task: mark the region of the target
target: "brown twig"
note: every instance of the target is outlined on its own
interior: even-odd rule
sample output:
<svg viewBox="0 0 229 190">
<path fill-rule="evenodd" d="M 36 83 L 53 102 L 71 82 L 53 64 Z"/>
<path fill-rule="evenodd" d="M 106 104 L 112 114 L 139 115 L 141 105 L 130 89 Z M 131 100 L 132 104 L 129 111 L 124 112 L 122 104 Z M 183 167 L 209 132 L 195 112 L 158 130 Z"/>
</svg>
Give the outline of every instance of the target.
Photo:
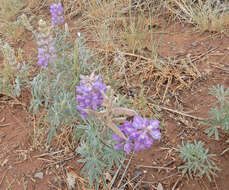
<svg viewBox="0 0 229 190">
<path fill-rule="evenodd" d="M 175 190 L 176 187 L 179 182 L 181 181 L 182 177 L 179 177 L 174 185 L 173 184 L 172 190 Z"/>
<path fill-rule="evenodd" d="M 139 165 L 135 165 L 138 167 L 150 168 L 155 169 L 159 169 L 172 170 L 176 168 L 175 166 L 174 168 L 159 166 L 153 166 Z"/>
<path fill-rule="evenodd" d="M 33 156 L 35 158 L 47 156 L 52 156 L 59 153 L 63 152 L 65 150 L 61 150 L 59 151 L 54 152 L 44 153 L 39 155 Z"/>
<path fill-rule="evenodd" d="M 198 56 L 194 57 L 191 58 L 191 55 L 188 56 L 187 54 L 188 58 L 189 57 L 191 62 L 194 62 L 205 56 L 210 53 L 214 51 L 220 47 L 212 48 L 211 46 L 207 51 L 203 53 Z M 181 58 L 183 59 L 179 59 L 174 62 L 175 64 L 178 63 L 179 63 L 186 59 L 187 58 Z"/>
<path fill-rule="evenodd" d="M 0 188 L 1 186 L 1 185 L 6 175 L 9 170 L 8 168 L 6 171 L 5 169 L 5 171 L 0 182 Z"/>
<path fill-rule="evenodd" d="M 228 148 L 223 151 L 222 152 L 220 155 L 222 156 L 223 155 L 228 151 L 229 151 L 229 148 Z"/>
<path fill-rule="evenodd" d="M 71 157 L 66 158 L 56 162 L 52 163 L 46 165 L 45 168 L 46 168 L 53 165 L 62 163 L 63 162 L 71 160 L 74 158 L 75 158 L 75 156 L 71 156 Z"/>
<path fill-rule="evenodd" d="M 15 124 L 13 123 L 8 123 L 4 124 L 0 124 L 0 128 L 2 128 L 12 125 L 10 124 Z"/>
<path fill-rule="evenodd" d="M 178 173 L 172 174 L 170 175 L 160 179 L 160 181 L 162 181 L 166 179 L 170 178 L 180 173 L 181 172 L 176 172 Z"/>
<path fill-rule="evenodd" d="M 205 52 L 198 56 L 190 60 L 193 62 L 194 62 L 208 54 L 214 51 L 219 48 L 219 46 L 215 48 L 211 47 Z"/>
<path fill-rule="evenodd" d="M 171 109 L 166 107 L 154 104 L 151 103 L 151 105 L 155 106 L 168 111 L 178 114 L 188 117 L 198 120 L 206 120 L 206 118 L 203 118 L 190 115 L 180 111 Z M 150 98 L 149 100 L 151 101 Z"/>
<path fill-rule="evenodd" d="M 23 105 L 21 106 L 26 107 L 26 105 L 18 100 L 18 99 L 14 97 L 9 94 L 8 94 L 1 92 L 0 95 L 5 96 L 14 100 L 18 105 Z"/>
</svg>

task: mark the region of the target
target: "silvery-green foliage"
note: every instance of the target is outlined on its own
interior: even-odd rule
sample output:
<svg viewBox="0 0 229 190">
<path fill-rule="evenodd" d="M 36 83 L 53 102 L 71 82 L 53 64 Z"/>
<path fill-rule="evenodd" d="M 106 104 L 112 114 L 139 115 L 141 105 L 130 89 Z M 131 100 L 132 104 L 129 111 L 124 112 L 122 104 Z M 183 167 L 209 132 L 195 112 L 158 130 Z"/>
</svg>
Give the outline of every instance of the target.
<svg viewBox="0 0 229 190">
<path fill-rule="evenodd" d="M 36 16 L 32 16 L 28 18 L 26 14 L 23 13 L 23 14 L 18 17 L 17 19 L 17 23 L 23 25 L 27 30 L 31 31 L 34 36 L 38 35 L 36 33 L 36 32 L 32 26 L 31 23 L 32 19 Z"/>
<path fill-rule="evenodd" d="M 28 74 L 30 70 L 31 67 L 29 62 L 27 63 L 23 62 L 20 66 L 18 70 L 17 71 L 16 78 L 14 84 L 13 95 L 16 97 L 20 96 L 22 87 L 27 87 L 28 85 L 29 77 L 28 79 L 29 74 Z"/>
<path fill-rule="evenodd" d="M 86 177 L 90 177 L 89 178 L 91 186 L 94 182 L 98 190 L 98 185 L 101 178 L 102 177 L 103 182 L 106 186 L 106 182 L 103 175 L 107 172 L 111 173 L 113 165 L 119 166 L 124 158 L 124 151 L 117 151 L 113 149 L 112 142 L 112 134 L 110 129 L 105 127 L 104 126 L 103 122 L 98 120 L 96 121 L 92 119 L 88 119 L 84 125 L 79 126 L 84 132 L 82 133 L 80 146 L 75 151 L 80 154 L 84 158 L 78 161 L 85 164 L 82 170 L 82 172 Z"/>
<path fill-rule="evenodd" d="M 47 118 L 50 122 L 51 126 L 59 127 L 64 121 L 64 124 L 69 124 L 68 119 L 76 116 L 77 113 L 76 108 L 75 91 L 75 87 L 78 81 L 77 80 L 79 73 L 85 72 L 83 74 L 90 72 L 86 64 L 90 57 L 87 49 L 82 42 L 81 38 L 76 39 L 74 44 L 71 42 L 65 42 L 69 36 L 65 31 L 61 31 L 56 29 L 57 34 L 55 39 L 58 53 L 56 61 L 50 63 L 47 69 L 42 69 L 40 73 L 34 78 L 31 84 L 32 86 L 32 95 L 31 108 L 36 115 L 39 111 L 39 107 L 42 107 L 43 109 L 47 109 Z M 83 48 L 83 57 L 78 53 L 76 57 L 74 51 L 82 51 Z M 75 65 L 79 65 L 76 69 Z M 85 68 L 82 70 L 77 68 Z"/>
<path fill-rule="evenodd" d="M 184 163 L 183 165 L 178 167 L 178 168 L 182 170 L 182 175 L 188 173 L 191 178 L 194 176 L 203 177 L 201 176 L 206 175 L 211 182 L 211 175 L 216 175 L 215 171 L 219 170 L 214 162 L 211 158 L 217 155 L 213 154 L 208 154 L 209 150 L 204 148 L 204 144 L 203 142 L 194 140 L 194 144 L 187 142 L 185 145 L 183 141 L 181 146 L 177 151 L 180 153 L 179 156 L 183 161 Z"/>
<path fill-rule="evenodd" d="M 90 117 L 86 120 L 83 119 L 76 109 L 77 103 L 75 95 L 75 88 L 78 84 L 80 74 L 85 75 L 89 74 L 94 68 L 93 64 L 91 64 L 91 55 L 92 55 L 84 45 L 84 39 L 82 35 L 73 43 L 69 42 L 65 43 L 66 38 L 68 38 L 68 32 L 61 32 L 56 29 L 57 35 L 56 34 L 57 58 L 55 62 L 48 64 L 48 68 L 42 68 L 41 72 L 35 77 L 31 83 L 32 89 L 32 97 L 30 109 L 36 114 L 38 114 L 40 109 L 44 110 L 46 114 L 45 120 L 50 127 L 47 142 L 48 144 L 52 140 L 52 136 L 56 133 L 56 129 L 62 130 L 66 126 L 73 126 L 75 139 L 80 145 L 76 152 L 80 154 L 82 159 L 78 161 L 86 163 L 82 171 L 90 180 L 90 184 L 98 184 L 101 178 L 103 179 L 104 174 L 106 171 L 110 171 L 115 162 L 118 166 L 123 158 L 123 152 L 114 150 L 113 148 L 112 131 L 108 128 L 105 125 L 102 121 Z M 120 103 L 124 101 L 122 98 Z"/>
<path fill-rule="evenodd" d="M 210 116 L 209 121 L 205 122 L 203 122 L 201 123 L 210 126 L 204 131 L 209 135 L 207 136 L 211 136 L 214 135 L 216 140 L 219 140 L 219 129 L 226 133 L 228 133 L 229 131 L 229 88 L 225 89 L 223 85 L 219 85 L 217 86 L 213 86 L 210 90 L 210 94 L 215 97 L 216 97 L 215 107 L 210 110 Z"/>
<path fill-rule="evenodd" d="M 50 63 L 47 69 L 44 68 L 33 80 L 31 84 L 32 86 L 32 93 L 31 108 L 36 115 L 39 110 L 39 106 L 46 110 L 46 119 L 51 127 L 53 129 L 60 128 L 63 126 L 70 125 L 73 123 L 73 119 L 78 117 L 76 109 L 75 91 L 75 87 L 77 83 L 77 75 L 80 71 L 76 71 L 74 67 L 74 55 L 70 54 L 73 44 L 68 43 L 68 45 L 59 43 L 60 40 L 65 40 L 67 36 L 59 36 L 56 40 L 60 46 L 58 53 L 58 57 L 55 62 Z M 75 43 L 80 43 L 78 39 Z M 53 134 L 56 130 L 51 130 Z M 88 72 L 86 68 L 84 72 Z M 51 138 L 47 141 L 50 142 Z M 79 48 L 81 47 L 81 43 L 79 46 Z"/>
<path fill-rule="evenodd" d="M 16 69 L 18 67 L 19 63 L 18 64 L 17 59 L 15 54 L 15 50 L 6 42 L 3 42 L 0 38 L 0 51 L 2 52 L 5 63 L 11 65 L 13 69 Z"/>
<path fill-rule="evenodd" d="M 4 60 L 4 64 L 0 73 L 0 93 L 11 96 L 20 96 L 21 91 L 21 87 L 23 84 L 24 88 L 29 80 L 28 75 L 30 68 L 30 62 L 27 63 L 18 61 L 18 58 L 22 56 L 21 48 L 20 50 L 19 48 L 17 52 L 18 56 L 16 56 L 15 51 L 8 43 L 3 41 L 0 38 L 0 53 L 2 53 Z"/>
</svg>

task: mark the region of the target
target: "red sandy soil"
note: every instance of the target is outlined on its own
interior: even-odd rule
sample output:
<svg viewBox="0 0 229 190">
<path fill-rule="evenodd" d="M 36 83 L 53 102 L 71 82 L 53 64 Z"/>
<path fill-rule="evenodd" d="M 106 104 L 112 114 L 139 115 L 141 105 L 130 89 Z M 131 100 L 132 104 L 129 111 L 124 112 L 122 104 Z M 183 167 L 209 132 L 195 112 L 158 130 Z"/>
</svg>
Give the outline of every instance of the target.
<svg viewBox="0 0 229 190">
<path fill-rule="evenodd" d="M 136 154 L 132 159 L 129 167 L 127 176 L 130 179 L 136 176 L 136 172 L 143 172 L 134 183 L 142 179 L 142 183 L 139 189 L 154 189 L 160 182 L 165 190 L 175 189 L 184 190 L 229 190 L 229 151 L 224 154 L 220 154 L 229 147 L 225 142 L 228 136 L 220 133 L 220 140 L 216 141 L 213 137 L 208 137 L 204 132 L 205 126 L 199 124 L 198 120 L 168 111 L 163 110 L 163 136 L 161 141 L 154 144 L 150 149 Z M 66 189 L 66 173 L 65 169 L 70 165 L 79 176 L 80 166 L 77 162 L 78 157 L 59 163 L 49 162 L 49 157 L 36 157 L 36 155 L 40 155 L 48 151 L 39 149 L 39 151 L 32 148 L 32 136 L 34 128 L 33 123 L 32 114 L 27 112 L 29 105 L 29 96 L 20 97 L 20 101 L 26 105 L 25 107 L 10 99 L 6 101 L 4 96 L 0 96 L 0 190 L 10 189 L 14 190 L 27 189 L 39 190 L 44 189 Z M 194 31 L 192 27 L 185 27 L 178 25 L 174 25 L 169 28 L 170 33 L 164 34 L 159 52 L 161 57 L 174 56 L 199 55 L 203 55 L 197 65 L 198 70 L 205 73 L 205 77 L 201 78 L 193 84 L 191 89 L 179 93 L 178 100 L 174 97 L 163 106 L 183 112 L 190 111 L 189 114 L 195 116 L 205 118 L 209 116 L 208 111 L 212 107 L 215 100 L 209 93 L 209 88 L 218 84 L 223 84 L 227 89 L 229 86 L 229 38 L 222 34 L 199 33 Z M 202 179 L 196 178 L 192 180 L 185 176 L 182 178 L 177 168 L 182 162 L 174 149 L 178 147 L 182 140 L 188 140 L 193 141 L 194 139 L 203 141 L 210 152 L 216 154 L 215 161 L 221 170 L 217 172 L 218 177 L 214 178 L 211 183 L 204 176 Z M 34 178 L 34 174 L 38 172 L 43 172 L 45 178 L 41 179 Z M 28 51 L 32 45 L 29 41 L 24 47 Z M 211 48 L 217 48 L 210 53 L 205 54 Z M 172 34 L 175 29 L 180 33 Z M 128 189 L 132 189 L 129 184 Z"/>
</svg>

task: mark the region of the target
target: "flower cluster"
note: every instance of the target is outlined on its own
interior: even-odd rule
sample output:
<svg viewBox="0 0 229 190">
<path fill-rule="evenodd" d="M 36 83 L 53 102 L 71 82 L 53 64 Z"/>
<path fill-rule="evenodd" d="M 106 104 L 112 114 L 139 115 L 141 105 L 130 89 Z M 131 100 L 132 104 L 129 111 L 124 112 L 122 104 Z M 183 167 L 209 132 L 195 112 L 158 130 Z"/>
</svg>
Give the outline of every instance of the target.
<svg viewBox="0 0 229 190">
<path fill-rule="evenodd" d="M 50 11 L 52 19 L 52 25 L 55 26 L 63 23 L 64 22 L 63 13 L 64 12 L 61 2 L 60 2 L 56 4 L 55 3 L 50 5 Z"/>
<path fill-rule="evenodd" d="M 81 113 L 83 117 L 87 117 L 89 114 L 99 118 L 110 128 L 116 133 L 113 135 L 113 139 L 119 143 L 113 147 L 117 150 L 123 149 L 129 155 L 133 150 L 137 152 L 149 148 L 153 144 L 154 140 L 160 140 L 161 136 L 159 129 L 159 120 L 149 120 L 146 118 L 140 116 L 133 110 L 125 108 L 115 106 L 115 100 L 113 96 L 112 90 L 104 84 L 103 84 L 101 76 L 95 76 L 93 72 L 90 76 L 80 76 L 80 85 L 76 87 L 77 96 L 76 97 L 78 104 L 77 108 Z M 129 122 L 125 116 L 133 116 L 133 122 Z M 103 105 L 103 110 L 98 111 L 97 109 Z M 118 127 L 115 123 L 122 123 L 124 124 Z M 109 97 L 106 95 L 109 94 Z"/>
<path fill-rule="evenodd" d="M 105 84 L 103 84 L 101 76 L 95 76 L 93 72 L 89 77 L 85 76 L 80 76 L 81 80 L 80 81 L 80 85 L 76 87 L 76 90 L 77 94 L 76 98 L 78 102 L 77 108 L 81 113 L 83 117 L 87 117 L 87 110 L 95 110 L 101 106 L 102 106 L 103 101 L 103 97 L 102 92 L 106 92 L 107 88 Z"/>
<path fill-rule="evenodd" d="M 158 128 L 159 126 L 159 121 L 157 120 L 149 120 L 140 116 L 135 116 L 133 120 L 133 122 L 127 122 L 127 121 L 121 126 L 120 127 L 121 130 L 125 135 L 129 139 L 125 140 L 121 138 L 117 135 L 113 135 L 113 139 L 119 143 L 113 147 L 117 150 L 124 149 L 125 152 L 129 154 L 133 150 L 137 152 L 144 149 L 148 148 L 153 144 L 154 140 L 160 140 L 161 136 L 161 134 Z"/>
<path fill-rule="evenodd" d="M 55 60 L 56 56 L 55 42 L 52 36 L 50 29 L 47 25 L 45 21 L 41 20 L 39 22 L 39 26 L 38 31 L 39 31 L 37 43 L 38 47 L 38 63 L 37 61 L 38 66 L 43 66 L 48 67 L 48 64 L 53 61 Z"/>
</svg>

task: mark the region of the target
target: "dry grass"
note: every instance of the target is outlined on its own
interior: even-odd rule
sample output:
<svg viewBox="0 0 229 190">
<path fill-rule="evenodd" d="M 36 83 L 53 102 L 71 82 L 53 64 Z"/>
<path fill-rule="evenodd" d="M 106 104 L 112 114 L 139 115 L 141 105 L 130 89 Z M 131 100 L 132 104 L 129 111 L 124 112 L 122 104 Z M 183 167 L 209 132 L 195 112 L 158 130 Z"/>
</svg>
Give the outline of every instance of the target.
<svg viewBox="0 0 229 190">
<path fill-rule="evenodd" d="M 106 1 L 94 0 L 63 0 L 66 19 L 72 19 L 80 15 L 79 19 L 73 22 L 78 31 L 84 31 L 89 43 L 89 47 L 93 49 L 99 55 L 99 59 L 103 62 L 102 68 L 104 76 L 106 82 L 112 83 L 116 90 L 121 87 L 125 87 L 126 95 L 130 90 L 134 91 L 134 96 L 132 99 L 133 106 L 144 115 L 151 113 L 152 109 L 147 107 L 148 102 L 147 97 L 156 97 L 163 102 L 165 97 L 170 94 L 174 94 L 180 90 L 184 90 L 190 87 L 201 75 L 195 65 L 198 60 L 196 57 L 188 57 L 178 60 L 159 58 L 157 46 L 160 46 L 160 39 L 154 37 L 156 14 L 156 8 L 161 6 L 158 1 L 155 10 L 153 4 L 150 0 L 142 1 L 120 0 L 110 0 Z M 209 31 L 220 32 L 225 31 L 229 24 L 229 16 L 228 12 L 221 11 L 220 7 L 205 7 L 204 3 L 200 3 L 189 5 L 187 0 L 171 0 L 164 2 L 172 17 L 196 25 L 201 31 Z M 53 164 L 72 156 L 77 144 L 74 140 L 73 129 L 69 127 L 57 132 L 58 135 L 53 137 L 53 146 L 45 147 L 47 137 L 48 127 L 41 113 L 40 119 L 33 118 L 34 124 L 34 130 L 31 136 L 33 150 L 43 150 L 52 147 L 53 150 L 63 150 L 63 154 L 59 154 L 51 157 Z M 18 14 L 23 10 L 25 5 L 22 0 L 16 0 L 20 3 L 11 4 L 13 0 L 3 0 L 4 3 L 0 5 L 0 20 L 3 20 L 0 26 L 4 29 L 1 32 L 4 38 L 14 41 L 21 38 L 24 28 L 14 22 Z M 44 8 L 48 9 L 49 3 L 54 1 L 43 0 L 41 1 L 31 0 L 26 6 L 32 12 L 37 13 Z M 78 189 L 88 189 L 88 180 L 76 175 Z M 7 14 L 5 19 L 2 15 Z M 8 8 L 10 6 L 14 7 Z"/>
<path fill-rule="evenodd" d="M 180 20 L 197 26 L 199 30 L 203 31 L 218 32 L 225 32 L 225 29 L 228 28 L 229 24 L 229 3 L 225 1 L 226 2 L 221 2 L 217 0 L 213 1 L 207 1 L 199 0 L 195 1 L 191 0 L 170 0 L 165 3 L 166 7 L 171 11 L 171 13 L 175 15 L 175 18 L 179 18 Z"/>
<path fill-rule="evenodd" d="M 25 30 L 23 26 L 16 22 L 17 18 L 17 16 L 21 14 L 24 10 L 26 6 L 26 1 L 24 0 L 2 0 L 0 4 L 0 27 L 1 29 L 0 34 L 7 42 L 12 44 L 16 44 L 21 40 L 23 39 L 22 36 L 24 34 Z"/>
<path fill-rule="evenodd" d="M 200 74 L 191 60 L 182 60 L 175 63 L 171 60 L 161 61 L 163 60 L 147 60 L 149 61 L 141 60 L 136 60 L 135 62 L 131 62 L 128 68 L 127 73 L 128 83 L 134 83 L 130 81 L 134 81 L 135 85 L 137 81 L 141 81 L 148 87 L 155 92 L 154 96 L 158 95 L 162 98 L 167 94 L 171 93 L 174 94 L 178 90 L 183 90 L 189 88 L 194 81 L 200 76 Z"/>
<path fill-rule="evenodd" d="M 24 0 L 1 0 L 0 7 L 0 20 L 3 21 L 15 21 L 17 16 L 20 12 L 22 12 L 26 5 L 26 1 Z"/>
<path fill-rule="evenodd" d="M 120 84 L 118 87 L 124 86 L 128 89 L 133 88 L 138 88 L 141 86 L 146 89 L 144 92 L 145 97 L 149 91 L 154 92 L 154 96 L 158 95 L 162 99 L 169 93 L 174 93 L 178 90 L 183 90 L 190 87 L 192 84 L 200 75 L 191 59 L 179 60 L 173 62 L 172 60 L 159 59 L 158 56 L 157 47 L 160 46 L 160 38 L 155 38 L 154 32 L 158 32 L 155 26 L 157 18 L 156 13 L 157 10 L 152 8 L 153 6 L 148 1 L 136 3 L 127 0 L 101 1 L 91 0 L 93 1 L 85 1 L 81 4 L 82 12 L 83 23 L 80 21 L 75 23 L 76 27 L 85 31 L 87 31 L 87 36 L 91 42 L 90 46 L 97 52 L 100 52 L 101 61 L 103 61 L 103 74 L 109 76 L 104 78 L 111 78 Z M 119 64 L 115 63 L 117 52 L 122 52 L 126 61 L 120 61 Z"/>
</svg>

